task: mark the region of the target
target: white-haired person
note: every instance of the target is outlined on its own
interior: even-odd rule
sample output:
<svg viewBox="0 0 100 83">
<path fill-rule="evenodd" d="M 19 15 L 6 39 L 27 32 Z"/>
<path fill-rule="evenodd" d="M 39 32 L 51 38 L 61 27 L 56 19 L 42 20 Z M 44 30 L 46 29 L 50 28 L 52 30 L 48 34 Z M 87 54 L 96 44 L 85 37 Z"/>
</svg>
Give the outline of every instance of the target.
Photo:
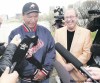
<svg viewBox="0 0 100 83">
<path fill-rule="evenodd" d="M 56 30 L 55 33 L 55 42 L 59 42 L 62 45 L 70 52 L 85 66 L 86 66 L 89 59 L 90 59 L 91 55 L 90 49 L 92 44 L 91 35 L 90 31 L 88 29 L 81 27 L 78 25 L 77 24 L 78 20 L 78 16 L 76 10 L 73 8 L 69 8 L 65 11 L 64 18 L 65 22 L 65 26 Z M 82 75 L 78 69 L 76 69 L 74 65 L 69 62 L 69 61 L 64 59 L 58 52 L 56 55 L 56 60 L 62 64 L 60 65 L 63 65 L 67 72 L 68 71 L 69 73 L 72 77 L 77 83 L 84 82 L 87 78 L 83 75 Z"/>
</svg>

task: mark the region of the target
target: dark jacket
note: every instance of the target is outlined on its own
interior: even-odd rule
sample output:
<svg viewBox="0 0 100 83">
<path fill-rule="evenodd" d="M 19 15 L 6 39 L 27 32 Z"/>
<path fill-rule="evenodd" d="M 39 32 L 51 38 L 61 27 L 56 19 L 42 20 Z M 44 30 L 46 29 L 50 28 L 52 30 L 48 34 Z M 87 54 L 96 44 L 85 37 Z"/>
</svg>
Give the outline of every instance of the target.
<svg viewBox="0 0 100 83">
<path fill-rule="evenodd" d="M 0 56 L 3 54 L 6 48 L 4 45 L 0 45 Z"/>
<path fill-rule="evenodd" d="M 12 63 L 11 62 L 12 58 L 17 47 L 15 44 L 11 44 L 11 42 L 6 48 L 5 52 L 4 53 L 0 59 L 0 75 L 1 75 L 3 71 L 4 71 L 7 66 L 10 67 L 11 67 Z"/>
<path fill-rule="evenodd" d="M 23 39 L 27 36 L 31 37 L 34 36 L 38 36 L 38 44 L 32 48 L 34 52 L 34 57 L 40 62 L 42 62 L 42 58 L 45 54 L 46 55 L 45 60 L 43 66 L 43 71 L 47 74 L 51 71 L 53 67 L 53 63 L 55 59 L 55 43 L 53 38 L 50 32 L 51 31 L 49 31 L 44 27 L 40 25 L 37 25 L 36 30 L 37 31 L 30 31 L 29 29 L 25 29 L 28 28 L 23 26 L 25 25 L 22 25 L 12 31 L 11 32 L 9 36 L 9 42 L 12 40 L 15 35 L 19 34 L 21 35 L 21 39 Z M 24 67 L 22 72 L 20 73 L 24 76 L 27 76 L 32 75 L 36 72 L 34 71 L 37 71 L 37 68 L 34 64 L 30 63 L 26 60 L 23 62 L 23 65 L 27 63 L 29 65 L 25 65 L 25 67 Z"/>
</svg>

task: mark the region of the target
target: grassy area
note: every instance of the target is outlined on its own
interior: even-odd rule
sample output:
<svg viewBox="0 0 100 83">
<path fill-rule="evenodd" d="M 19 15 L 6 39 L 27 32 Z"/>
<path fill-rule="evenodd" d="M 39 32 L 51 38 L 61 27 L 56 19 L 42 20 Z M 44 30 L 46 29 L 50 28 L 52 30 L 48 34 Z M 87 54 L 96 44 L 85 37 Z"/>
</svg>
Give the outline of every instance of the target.
<svg viewBox="0 0 100 83">
<path fill-rule="evenodd" d="M 91 32 L 92 40 L 93 41 L 95 37 L 96 33 L 97 32 Z"/>
</svg>

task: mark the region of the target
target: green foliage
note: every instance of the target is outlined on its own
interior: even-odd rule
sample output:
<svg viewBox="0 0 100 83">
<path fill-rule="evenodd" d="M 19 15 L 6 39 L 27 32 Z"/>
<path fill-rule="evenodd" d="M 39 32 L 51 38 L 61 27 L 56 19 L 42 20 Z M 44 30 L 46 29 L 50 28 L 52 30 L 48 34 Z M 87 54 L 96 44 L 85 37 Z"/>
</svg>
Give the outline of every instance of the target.
<svg viewBox="0 0 100 83">
<path fill-rule="evenodd" d="M 93 41 L 95 37 L 96 33 L 97 32 L 91 32 L 92 40 Z"/>
</svg>

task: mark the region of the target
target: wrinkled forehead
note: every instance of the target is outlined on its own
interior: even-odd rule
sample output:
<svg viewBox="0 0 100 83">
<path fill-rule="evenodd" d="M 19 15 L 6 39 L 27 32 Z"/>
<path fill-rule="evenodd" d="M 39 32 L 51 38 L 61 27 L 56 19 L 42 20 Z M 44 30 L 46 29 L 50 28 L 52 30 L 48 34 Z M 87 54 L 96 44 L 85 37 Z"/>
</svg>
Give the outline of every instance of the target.
<svg viewBox="0 0 100 83">
<path fill-rule="evenodd" d="M 75 10 L 73 9 L 67 9 L 65 12 L 65 16 L 77 16 L 77 14 Z"/>
</svg>

